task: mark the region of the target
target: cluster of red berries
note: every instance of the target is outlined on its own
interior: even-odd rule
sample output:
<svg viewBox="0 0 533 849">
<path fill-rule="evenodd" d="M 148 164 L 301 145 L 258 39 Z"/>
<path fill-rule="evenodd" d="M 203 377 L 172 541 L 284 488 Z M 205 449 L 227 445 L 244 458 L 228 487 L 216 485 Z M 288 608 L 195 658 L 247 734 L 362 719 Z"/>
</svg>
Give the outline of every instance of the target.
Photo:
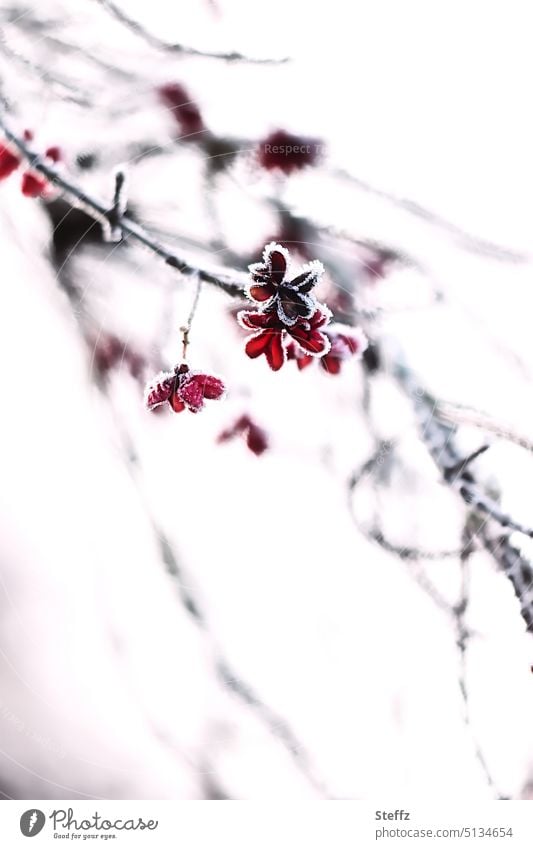
<svg viewBox="0 0 533 849">
<path fill-rule="evenodd" d="M 24 196 L 34 198 L 48 194 L 51 187 L 48 181 L 36 171 L 29 168 L 22 173 L 21 191 Z M 22 159 L 17 150 L 6 141 L 0 143 L 0 180 L 6 179 L 19 169 Z M 61 161 L 62 155 L 61 149 L 56 145 L 48 147 L 45 151 L 44 157 L 51 165 L 55 165 Z M 30 142 L 33 138 L 33 133 L 27 129 L 24 133 L 24 140 Z"/>
<path fill-rule="evenodd" d="M 254 331 L 245 346 L 245 352 L 251 359 L 264 355 L 271 370 L 278 371 L 288 359 L 296 360 L 299 368 L 303 369 L 317 357 L 328 374 L 337 374 L 340 370 L 342 362 L 349 357 L 362 354 L 366 346 L 366 340 L 362 331 L 351 332 L 349 328 L 328 327 L 332 315 L 328 307 L 317 301 L 313 291 L 325 270 L 318 260 L 310 261 L 296 277 L 289 276 L 289 252 L 284 246 L 273 242 L 265 247 L 262 262 L 249 265 L 250 281 L 247 288 L 247 296 L 255 305 L 257 309 L 240 311 L 237 315 L 238 322 L 244 329 Z"/>
</svg>

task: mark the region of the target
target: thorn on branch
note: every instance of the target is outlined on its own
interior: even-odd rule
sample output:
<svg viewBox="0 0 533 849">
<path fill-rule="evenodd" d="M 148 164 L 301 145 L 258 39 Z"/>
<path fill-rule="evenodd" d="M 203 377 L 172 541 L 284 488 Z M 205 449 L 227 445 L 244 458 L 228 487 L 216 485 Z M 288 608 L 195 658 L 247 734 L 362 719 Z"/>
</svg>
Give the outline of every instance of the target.
<svg viewBox="0 0 533 849">
<path fill-rule="evenodd" d="M 127 183 L 125 171 L 121 169 L 115 173 L 115 186 L 113 200 L 113 204 L 107 215 L 107 222 L 109 226 L 104 230 L 104 240 L 117 243 L 121 241 L 123 237 L 122 223 L 127 207 Z"/>
<path fill-rule="evenodd" d="M 488 444 L 484 444 L 470 455 L 451 466 L 445 468 L 444 473 L 444 477 L 446 481 L 452 483 L 459 478 L 463 477 L 469 465 L 482 454 L 486 452 L 490 446 Z"/>
</svg>

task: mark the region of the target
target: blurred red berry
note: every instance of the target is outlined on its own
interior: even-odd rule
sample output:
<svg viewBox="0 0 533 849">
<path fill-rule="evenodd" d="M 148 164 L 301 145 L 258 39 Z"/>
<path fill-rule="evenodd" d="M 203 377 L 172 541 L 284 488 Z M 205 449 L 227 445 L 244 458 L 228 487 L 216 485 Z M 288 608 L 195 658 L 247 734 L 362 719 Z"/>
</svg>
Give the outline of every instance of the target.
<svg viewBox="0 0 533 849">
<path fill-rule="evenodd" d="M 217 443 L 224 443 L 238 436 L 244 436 L 247 446 L 251 452 L 258 456 L 268 449 L 269 443 L 266 432 L 250 419 L 249 415 L 243 414 L 233 425 L 220 433 L 217 439 Z"/>
<path fill-rule="evenodd" d="M 19 167 L 21 160 L 19 156 L 9 147 L 5 143 L 0 143 L 0 180 L 7 178 Z"/>
<path fill-rule="evenodd" d="M 205 129 L 198 105 L 191 98 L 185 87 L 178 83 L 167 83 L 162 85 L 158 89 L 158 94 L 162 102 L 172 113 L 173 118 L 178 124 L 183 135 L 189 135 L 198 133 Z"/>
<path fill-rule="evenodd" d="M 49 159 L 55 164 L 59 163 L 63 158 L 63 154 L 62 150 L 59 146 L 55 145 L 47 148 L 45 152 L 45 156 Z"/>
<path fill-rule="evenodd" d="M 33 141 L 34 137 L 34 133 L 32 129 L 26 128 L 23 132 L 23 138 L 25 142 L 29 142 Z"/>
<path fill-rule="evenodd" d="M 167 401 L 175 412 L 181 412 L 186 409 L 193 413 L 198 413 L 204 406 L 204 400 L 219 400 L 225 392 L 224 383 L 217 377 L 197 372 L 191 372 L 186 363 L 175 367 L 174 373 L 162 372 L 157 375 L 146 388 L 145 401 L 147 408 L 151 410 Z"/>
<path fill-rule="evenodd" d="M 267 450 L 269 446 L 268 438 L 266 432 L 256 424 L 252 423 L 249 427 L 246 442 L 248 447 L 255 455 L 259 456 Z"/>
<path fill-rule="evenodd" d="M 126 367 L 133 378 L 139 380 L 144 373 L 146 364 L 144 357 L 116 336 L 112 334 L 104 334 L 92 342 L 93 361 L 95 369 L 100 377 L 106 377 L 114 368 Z"/>
<path fill-rule="evenodd" d="M 299 136 L 280 129 L 271 133 L 264 139 L 259 142 L 257 150 L 257 159 L 261 167 L 267 170 L 278 170 L 288 175 L 309 166 L 315 165 L 319 161 L 323 145 L 319 140 Z"/>
<path fill-rule="evenodd" d="M 45 179 L 36 173 L 29 171 L 25 171 L 22 177 L 21 188 L 22 193 L 24 196 L 34 198 L 39 197 L 46 193 L 49 185 Z"/>
</svg>

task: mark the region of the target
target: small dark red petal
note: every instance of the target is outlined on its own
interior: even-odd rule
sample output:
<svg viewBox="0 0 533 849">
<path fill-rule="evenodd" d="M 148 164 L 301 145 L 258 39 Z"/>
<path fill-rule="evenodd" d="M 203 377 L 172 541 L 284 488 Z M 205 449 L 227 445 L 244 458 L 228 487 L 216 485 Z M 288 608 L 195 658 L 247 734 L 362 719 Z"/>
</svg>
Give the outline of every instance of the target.
<svg viewBox="0 0 533 849">
<path fill-rule="evenodd" d="M 213 400 L 218 400 L 225 393 L 225 386 L 223 382 L 214 376 L 206 375 L 203 383 L 203 394 L 206 399 Z"/>
<path fill-rule="evenodd" d="M 249 291 L 250 297 L 254 300 L 259 302 L 263 302 L 268 300 L 275 295 L 276 291 L 275 287 L 272 284 L 268 283 L 264 285 L 255 285 L 250 287 Z"/>
<path fill-rule="evenodd" d="M 46 190 L 48 183 L 40 177 L 29 172 L 25 172 L 22 177 L 21 190 L 24 196 L 33 198 L 41 196 Z"/>
<path fill-rule="evenodd" d="M 341 340 L 346 345 L 350 352 L 350 353 L 355 354 L 360 352 L 363 345 L 363 340 L 357 337 L 344 334 L 338 334 L 337 338 Z"/>
<path fill-rule="evenodd" d="M 0 180 L 9 177 L 18 167 L 21 160 L 16 154 L 3 144 L 0 144 Z"/>
<path fill-rule="evenodd" d="M 274 250 L 270 253 L 269 260 L 271 267 L 271 271 L 273 282 L 277 283 L 278 285 L 282 283 L 287 269 L 287 261 L 285 255 L 280 251 Z"/>
<path fill-rule="evenodd" d="M 296 289 L 301 293 L 306 294 L 310 292 L 313 287 L 317 284 L 319 277 L 319 273 L 312 271 L 307 271 L 292 279 L 289 284 L 291 288 Z"/>
<path fill-rule="evenodd" d="M 174 412 L 179 413 L 185 410 L 186 406 L 178 397 L 176 392 L 173 392 L 169 399 L 169 403 Z"/>
<path fill-rule="evenodd" d="M 317 329 L 329 323 L 330 317 L 330 313 L 319 307 L 313 314 L 309 320 L 312 329 Z"/>
<path fill-rule="evenodd" d="M 152 409 L 158 405 L 168 400 L 172 394 L 175 381 L 175 377 L 172 375 L 163 379 L 158 379 L 148 388 L 145 402 L 148 409 Z"/>
<path fill-rule="evenodd" d="M 305 350 L 315 355 L 319 355 L 327 351 L 329 346 L 329 341 L 323 333 L 314 330 L 306 331 L 301 331 L 296 328 L 288 328 L 288 330 L 296 339 L 299 345 Z"/>
<path fill-rule="evenodd" d="M 281 333 L 272 333 L 271 336 L 270 343 L 265 352 L 268 364 L 273 371 L 279 370 L 283 365 L 285 361 L 285 353 L 282 342 L 282 337 Z"/>
<path fill-rule="evenodd" d="M 191 412 L 198 412 L 204 405 L 204 381 L 206 376 L 202 375 L 193 375 L 182 380 L 178 389 L 177 394 Z"/>
<path fill-rule="evenodd" d="M 326 355 L 320 359 L 320 364 L 323 369 L 329 374 L 335 375 L 339 373 L 341 369 L 341 360 L 334 356 Z"/>
<path fill-rule="evenodd" d="M 52 162 L 56 163 L 60 162 L 63 158 L 63 154 L 61 149 L 58 145 L 54 145 L 47 148 L 45 152 L 45 156 L 49 158 Z"/>
<path fill-rule="evenodd" d="M 259 313 L 251 311 L 240 311 L 237 317 L 240 324 L 246 328 L 255 329 L 255 330 L 267 327 L 272 321 L 272 317 L 267 313 Z"/>
<path fill-rule="evenodd" d="M 265 431 L 256 425 L 252 423 L 249 429 L 246 441 L 249 449 L 258 456 L 262 454 L 269 446 L 268 438 Z"/>
<path fill-rule="evenodd" d="M 297 365 L 299 370 L 302 370 L 307 367 L 313 362 L 314 358 L 310 355 L 303 354 L 297 358 Z"/>
<path fill-rule="evenodd" d="M 249 339 L 245 347 L 246 354 L 251 358 L 256 358 L 265 353 L 270 344 L 270 339 L 273 334 L 271 331 L 265 331 Z"/>
</svg>

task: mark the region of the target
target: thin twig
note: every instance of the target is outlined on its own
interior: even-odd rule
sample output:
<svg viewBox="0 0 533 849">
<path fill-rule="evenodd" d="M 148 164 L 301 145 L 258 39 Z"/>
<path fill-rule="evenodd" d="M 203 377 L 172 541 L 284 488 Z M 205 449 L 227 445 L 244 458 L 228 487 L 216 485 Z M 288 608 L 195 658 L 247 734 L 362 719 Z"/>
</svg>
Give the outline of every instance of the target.
<svg viewBox="0 0 533 849">
<path fill-rule="evenodd" d="M 189 316 L 185 325 L 180 328 L 182 335 L 182 356 L 183 360 L 187 360 L 187 350 L 190 343 L 190 331 L 199 301 L 200 293 L 202 285 L 202 280 L 198 276 L 196 288 Z"/>
<path fill-rule="evenodd" d="M 466 406 L 445 401 L 438 401 L 435 412 L 438 417 L 444 421 L 453 423 L 470 425 L 494 434 L 500 438 L 507 440 L 533 453 L 533 441 L 525 436 L 516 432 L 510 424 L 498 422 L 485 412 Z"/>
<path fill-rule="evenodd" d="M 475 756 L 481 768 L 487 782 L 497 800 L 503 800 L 509 798 L 502 794 L 495 782 L 480 744 L 474 733 L 471 714 L 470 694 L 468 685 L 467 656 L 468 645 L 471 633 L 466 624 L 466 619 L 470 598 L 469 592 L 470 582 L 470 559 L 474 549 L 473 544 L 472 531 L 467 520 L 463 534 L 463 547 L 460 558 L 461 572 L 461 585 L 459 599 L 455 609 L 457 632 L 457 646 L 459 650 L 459 687 L 463 703 L 463 718 L 471 738 Z"/>
<path fill-rule="evenodd" d="M 115 186 L 112 206 L 107 216 L 110 228 L 109 240 L 113 242 L 121 242 L 123 235 L 121 224 L 126 213 L 127 204 L 126 183 L 126 176 L 124 170 L 118 169 L 115 175 Z"/>
<path fill-rule="evenodd" d="M 92 101 L 73 84 L 67 80 L 52 74 L 45 68 L 31 60 L 9 45 L 6 40 L 4 31 L 0 29 L 0 51 L 7 57 L 26 69 L 33 76 L 37 76 L 42 83 L 52 88 L 58 88 L 62 89 L 64 98 L 80 106 L 87 107 L 92 105 Z"/>
<path fill-rule="evenodd" d="M 519 264 L 531 262 L 531 256 L 505 247 L 473 235 L 439 215 L 410 199 L 399 196 L 376 187 L 356 176 L 342 169 L 334 169 L 332 174 L 340 179 L 351 183 L 363 191 L 384 200 L 435 227 L 448 232 L 457 239 L 464 249 L 475 254 L 489 256 L 493 259 L 504 262 Z"/>
<path fill-rule="evenodd" d="M 398 352 L 390 365 L 392 374 L 410 400 L 417 415 L 419 432 L 423 441 L 446 482 L 457 487 L 460 494 L 468 508 L 483 513 L 487 519 L 480 524 L 478 537 L 486 550 L 493 558 L 512 584 L 520 605 L 521 613 L 528 631 L 533 632 L 533 568 L 530 561 L 521 554 L 517 547 L 511 544 L 509 537 L 511 530 L 517 530 L 530 536 L 532 530 L 504 515 L 497 504 L 482 495 L 482 489 L 470 467 L 463 469 L 464 461 L 455 443 L 455 429 L 437 418 L 434 414 L 437 402 L 422 386 Z M 507 528 L 507 532 L 495 534 L 486 526 L 489 519 L 499 526 Z M 454 481 L 449 475 L 450 469 L 460 470 Z"/>
<path fill-rule="evenodd" d="M 250 57 L 235 51 L 227 52 L 205 51 L 178 43 L 170 42 L 156 36 L 147 30 L 136 20 L 128 15 L 111 0 L 95 0 L 98 4 L 132 33 L 143 40 L 152 47 L 163 52 L 182 55 L 224 60 L 230 62 L 243 62 L 257 64 L 280 64 L 290 61 L 288 57 L 278 58 L 258 58 Z"/>
</svg>

